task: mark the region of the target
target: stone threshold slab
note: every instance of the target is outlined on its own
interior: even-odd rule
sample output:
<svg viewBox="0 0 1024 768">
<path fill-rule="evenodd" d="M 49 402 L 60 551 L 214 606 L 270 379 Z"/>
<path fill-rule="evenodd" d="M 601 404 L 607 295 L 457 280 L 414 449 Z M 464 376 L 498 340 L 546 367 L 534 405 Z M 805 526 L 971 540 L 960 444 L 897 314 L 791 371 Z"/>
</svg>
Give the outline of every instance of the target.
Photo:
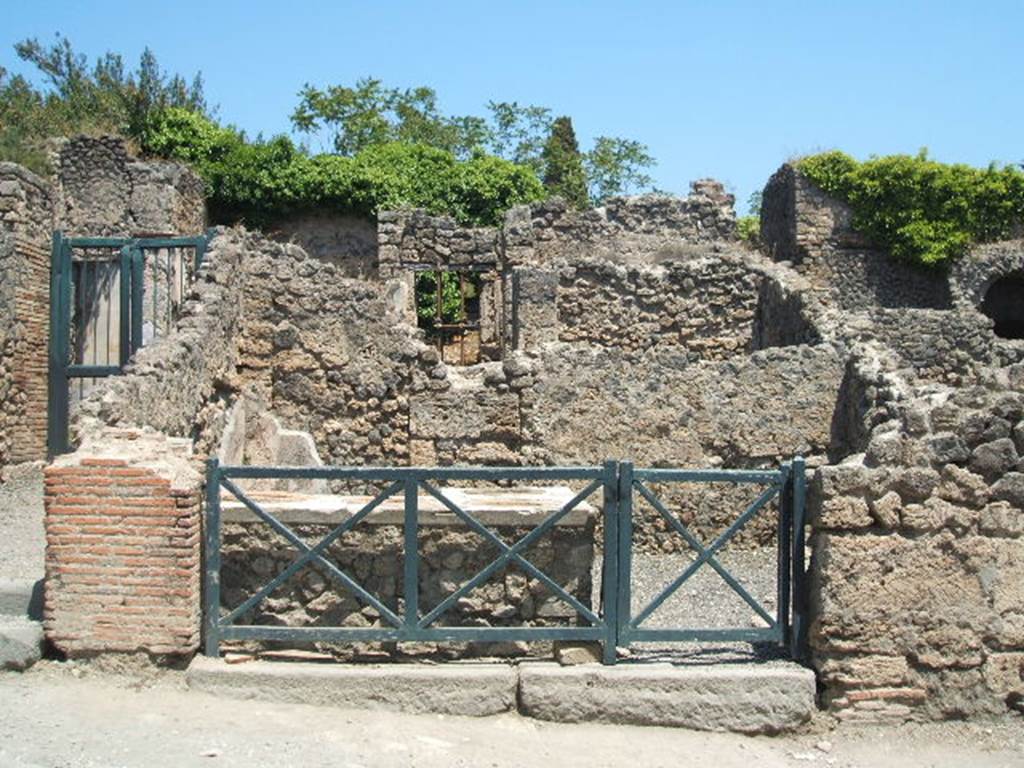
<svg viewBox="0 0 1024 768">
<path fill-rule="evenodd" d="M 709 731 L 727 731 L 751 734 L 778 733 L 795 729 L 810 719 L 816 708 L 816 685 L 813 671 L 790 662 L 680 666 L 667 663 L 602 665 L 567 667 L 541 662 L 522 664 L 519 669 L 519 691 L 520 711 L 527 716 L 558 722 L 599 722 L 620 724 L 681 727 Z"/>
<path fill-rule="evenodd" d="M 367 665 L 331 663 L 251 661 L 231 665 L 222 660 L 196 656 L 187 672 L 189 689 L 227 697 L 301 703 L 363 709 L 473 716 L 484 716 L 515 710 L 525 716 L 556 722 L 596 722 L 760 734 L 792 731 L 808 721 L 816 710 L 815 674 L 810 670 L 788 662 L 694 666 L 669 663 L 561 666 L 553 662 L 524 662 L 519 664 L 455 662 L 434 665 L 410 664 Z"/>
<path fill-rule="evenodd" d="M 185 676 L 190 689 L 227 697 L 320 705 L 354 709 L 471 716 L 487 716 L 515 709 L 518 677 L 514 666 L 495 664 L 463 664 L 423 665 L 419 664 L 353 665 L 328 663 L 252 661 L 239 664 L 228 664 L 223 660 L 197 656 L 191 663 Z"/>
<path fill-rule="evenodd" d="M 577 492 L 566 486 L 524 486 L 510 489 L 440 488 L 441 493 L 454 504 L 486 526 L 535 526 L 572 500 Z M 358 495 L 309 494 L 275 491 L 255 491 L 248 493 L 242 485 L 242 490 L 264 510 L 285 524 L 338 525 L 359 512 L 374 497 Z M 431 495 L 421 492 L 418 496 L 419 524 L 430 526 L 466 526 L 463 521 Z M 404 501 L 400 492 L 384 502 L 369 515 L 365 523 L 379 525 L 401 525 L 404 520 Z M 255 523 L 260 519 L 226 490 L 222 495 L 221 520 L 226 523 Z M 558 527 L 582 527 L 597 516 L 594 506 L 584 500 L 558 521 Z M 600 498 L 600 491 L 595 491 L 596 498 Z"/>
</svg>

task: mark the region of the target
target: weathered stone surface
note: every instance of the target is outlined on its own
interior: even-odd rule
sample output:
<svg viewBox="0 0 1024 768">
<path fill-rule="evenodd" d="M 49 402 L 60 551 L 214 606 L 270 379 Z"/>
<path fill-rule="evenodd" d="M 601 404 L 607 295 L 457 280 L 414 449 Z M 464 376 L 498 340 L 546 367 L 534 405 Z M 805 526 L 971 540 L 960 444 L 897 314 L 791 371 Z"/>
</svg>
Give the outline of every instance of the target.
<svg viewBox="0 0 1024 768">
<path fill-rule="evenodd" d="M 816 525 L 824 529 L 845 529 L 849 530 L 870 527 L 874 521 L 869 509 L 867 502 L 860 498 L 840 496 L 828 499 L 823 502 L 815 520 Z"/>
<path fill-rule="evenodd" d="M 996 500 L 1008 502 L 1018 510 L 1024 510 L 1024 473 L 1018 472 L 1008 472 L 992 486 L 992 497 Z"/>
<path fill-rule="evenodd" d="M 188 668 L 187 679 L 190 689 L 227 697 L 350 708 L 466 716 L 485 716 L 513 710 L 516 705 L 517 675 L 514 667 L 506 665 L 437 665 L 403 664 L 350 666 L 295 662 L 286 664 L 260 661 L 229 665 L 220 660 L 197 656 Z"/>
<path fill-rule="evenodd" d="M 0 616 L 0 669 L 9 670 L 25 670 L 41 658 L 43 642 L 43 629 L 39 623 L 23 618 Z"/>
<path fill-rule="evenodd" d="M 909 664 L 904 656 L 896 656 L 871 655 L 869 656 L 845 656 L 832 659 L 823 659 L 819 665 L 819 671 L 824 681 L 829 684 L 861 689 L 865 688 L 896 687 L 905 684 L 909 671 Z"/>
<path fill-rule="evenodd" d="M 893 491 L 889 491 L 879 498 L 872 501 L 870 507 L 873 516 L 881 527 L 891 529 L 898 527 L 900 523 L 903 504 L 899 494 Z"/>
<path fill-rule="evenodd" d="M 777 733 L 793 729 L 808 720 L 814 711 L 814 674 L 796 665 L 766 665 L 676 666 L 665 664 L 621 665 L 606 667 L 593 665 L 565 668 L 550 664 L 533 663 L 520 665 L 520 700 L 523 713 L 533 717 L 561 722 L 601 722 L 684 727 L 702 730 L 750 733 Z"/>
<path fill-rule="evenodd" d="M 939 474 L 932 469 L 921 467 L 912 467 L 897 474 L 893 483 L 893 488 L 905 503 L 916 503 L 925 501 L 932 494 L 939 482 Z"/>
<path fill-rule="evenodd" d="M 940 434 L 930 439 L 929 446 L 935 463 L 944 464 L 955 462 L 965 462 L 971 457 L 971 452 L 966 443 L 960 436 L 952 434 Z"/>
<path fill-rule="evenodd" d="M 1024 511 L 1005 501 L 998 501 L 985 506 L 981 512 L 980 523 L 981 532 L 987 535 L 1016 537 L 1024 533 Z"/>
<path fill-rule="evenodd" d="M 980 445 L 972 452 L 969 465 L 971 471 L 983 477 L 989 482 L 994 481 L 1016 466 L 1018 457 L 1013 441 L 1007 437 L 999 439 Z"/>
<path fill-rule="evenodd" d="M 940 498 L 955 504 L 976 508 L 980 508 L 986 504 L 990 497 L 988 486 L 982 477 L 953 464 L 947 464 L 941 471 L 941 481 L 936 492 Z"/>
<path fill-rule="evenodd" d="M 917 539 L 905 539 L 891 536 L 818 534 L 815 538 L 817 549 L 812 574 L 820 603 L 811 630 L 811 642 L 818 653 L 829 654 L 850 652 L 925 657 L 949 665 L 976 660 L 982 639 L 994 626 L 1009 603 L 993 608 L 991 602 L 997 589 L 1005 590 L 1010 573 L 994 574 L 984 568 L 995 554 L 985 548 L 992 543 L 978 538 L 961 543 L 949 535 Z"/>
<path fill-rule="evenodd" d="M 553 646 L 555 659 L 561 666 L 574 666 L 584 664 L 592 664 L 601 663 L 603 655 L 601 645 L 597 643 L 585 643 L 557 642 Z"/>
</svg>

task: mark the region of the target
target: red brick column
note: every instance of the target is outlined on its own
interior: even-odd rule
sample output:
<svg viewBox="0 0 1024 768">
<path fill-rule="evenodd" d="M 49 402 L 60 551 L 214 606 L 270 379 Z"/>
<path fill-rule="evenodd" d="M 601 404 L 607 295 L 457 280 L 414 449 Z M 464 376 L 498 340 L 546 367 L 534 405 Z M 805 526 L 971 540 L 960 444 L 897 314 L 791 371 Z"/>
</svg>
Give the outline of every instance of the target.
<svg viewBox="0 0 1024 768">
<path fill-rule="evenodd" d="M 46 533 L 47 537 L 44 627 L 51 644 L 71 657 L 108 652 L 146 652 L 156 655 L 187 655 L 198 649 L 201 618 L 201 492 L 198 473 L 193 470 L 182 473 L 180 463 L 153 462 L 148 466 L 122 458 L 90 457 L 81 450 L 45 469 Z"/>
</svg>

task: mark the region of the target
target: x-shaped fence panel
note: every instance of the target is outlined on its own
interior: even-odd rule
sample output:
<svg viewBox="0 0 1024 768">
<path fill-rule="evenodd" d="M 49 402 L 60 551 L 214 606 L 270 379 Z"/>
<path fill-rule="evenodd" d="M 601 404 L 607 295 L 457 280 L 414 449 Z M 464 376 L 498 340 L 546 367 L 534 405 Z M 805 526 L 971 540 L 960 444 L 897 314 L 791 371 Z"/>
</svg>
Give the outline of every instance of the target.
<svg viewBox="0 0 1024 768">
<path fill-rule="evenodd" d="M 635 469 L 630 462 L 607 462 L 599 467 L 307 468 L 222 466 L 214 459 L 208 465 L 205 525 L 204 632 L 206 655 L 219 656 L 221 641 L 348 642 L 475 642 L 565 640 L 601 642 L 605 664 L 615 663 L 619 648 L 638 642 L 745 641 L 788 645 L 794 657 L 803 655 L 806 610 L 803 459 L 798 458 L 776 470 L 713 470 Z M 235 481 L 305 479 L 383 484 L 384 488 L 313 544 L 268 511 Z M 226 492 L 295 550 L 295 558 L 264 585 L 229 610 L 221 605 L 221 499 Z M 601 543 L 601 587 L 598 607 L 587 605 L 528 556 L 530 549 L 579 507 L 600 492 L 603 529 Z M 381 619 L 378 626 L 276 626 L 239 623 L 302 570 L 315 566 L 361 604 L 374 608 Z M 447 626 L 441 622 L 463 599 L 512 566 L 571 609 L 574 623 L 551 626 Z M 454 489 L 443 484 L 457 482 L 581 482 L 583 487 L 510 544 L 454 499 Z M 402 496 L 402 599 L 389 605 L 333 559 L 329 548 L 395 497 Z M 471 576 L 446 592 L 433 607 L 422 608 L 420 534 L 423 528 L 421 497 L 435 502 L 497 553 Z M 712 570 L 764 622 L 764 628 L 650 627 L 644 624 L 704 566 Z M 632 599 L 635 499 L 642 499 L 696 555 L 648 604 L 634 611 Z M 778 499 L 776 613 L 771 612 L 721 563 L 721 551 L 740 531 Z M 726 529 L 705 546 L 652 488 L 697 483 L 763 486 L 762 490 Z"/>
<path fill-rule="evenodd" d="M 787 642 L 790 636 L 791 536 L 794 509 L 790 489 L 793 467 L 787 464 L 775 471 L 747 470 L 703 470 L 635 469 L 627 462 L 620 469 L 620 545 L 619 626 L 618 641 L 625 646 L 635 642 L 665 641 L 684 642 L 704 641 Z M 670 530 L 681 537 L 696 557 L 645 606 L 634 612 L 632 589 L 632 537 L 637 515 L 634 505 L 634 496 L 639 496 L 664 520 Z M 766 625 L 762 628 L 732 627 L 667 627 L 652 628 L 642 626 L 705 565 L 713 570 L 735 594 L 743 600 Z M 735 520 L 706 547 L 651 489 L 649 485 L 702 484 L 709 483 L 766 486 Z M 718 557 L 724 547 L 774 500 L 780 498 L 777 531 L 777 615 L 771 614 L 721 562 Z"/>
<path fill-rule="evenodd" d="M 218 656 L 221 640 L 267 640 L 291 642 L 489 642 L 548 640 L 588 640 L 600 642 L 613 655 L 615 625 L 590 608 L 524 554 L 581 504 L 602 491 L 604 515 L 614 516 L 616 464 L 577 468 L 460 468 L 444 469 L 223 467 L 213 460 L 209 462 L 206 505 L 204 626 L 206 655 Z M 301 479 L 391 483 L 357 511 L 312 545 L 266 509 L 234 481 L 246 479 Z M 297 556 L 273 578 L 238 605 L 225 612 L 221 604 L 221 497 L 225 491 L 296 550 Z M 432 498 L 498 552 L 498 556 L 427 611 L 420 610 L 420 490 Z M 454 500 L 439 483 L 450 481 L 507 481 L 584 481 L 586 486 L 511 545 Z M 551 626 L 443 626 L 438 623 L 465 597 L 511 564 L 544 586 L 555 599 L 571 607 L 578 624 Z M 316 564 L 334 581 L 363 604 L 372 606 L 381 617 L 381 627 L 313 626 L 273 626 L 238 623 L 299 572 Z M 395 611 L 330 558 L 328 549 L 392 498 L 400 494 L 403 499 L 402 605 Z"/>
</svg>

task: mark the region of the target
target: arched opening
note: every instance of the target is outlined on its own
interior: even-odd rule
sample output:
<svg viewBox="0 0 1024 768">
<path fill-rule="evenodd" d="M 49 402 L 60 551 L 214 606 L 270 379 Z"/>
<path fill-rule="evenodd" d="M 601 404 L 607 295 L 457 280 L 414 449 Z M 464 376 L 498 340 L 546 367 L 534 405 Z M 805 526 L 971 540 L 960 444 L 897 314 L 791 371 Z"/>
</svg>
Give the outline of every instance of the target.
<svg viewBox="0 0 1024 768">
<path fill-rule="evenodd" d="M 1024 339 L 1024 270 L 1002 276 L 992 284 L 986 294 L 981 306 L 981 311 L 994 321 L 994 331 L 997 336 L 1008 339 Z"/>
</svg>

